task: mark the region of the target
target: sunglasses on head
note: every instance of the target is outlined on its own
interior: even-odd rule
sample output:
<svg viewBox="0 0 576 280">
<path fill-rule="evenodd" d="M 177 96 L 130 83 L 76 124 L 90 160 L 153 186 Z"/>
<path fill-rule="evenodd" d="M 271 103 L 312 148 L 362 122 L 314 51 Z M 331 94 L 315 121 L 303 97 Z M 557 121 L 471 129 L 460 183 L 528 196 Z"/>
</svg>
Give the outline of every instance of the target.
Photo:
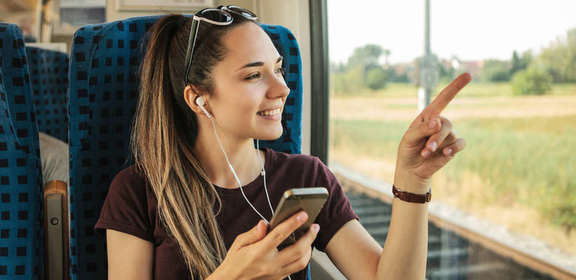
<svg viewBox="0 0 576 280">
<path fill-rule="evenodd" d="M 193 20 L 190 29 L 190 33 L 186 53 L 185 64 L 186 62 L 185 81 L 185 85 L 189 84 L 188 78 L 192 63 L 192 60 L 195 48 L 196 39 L 200 22 L 203 21 L 214 25 L 225 26 L 230 24 L 234 21 L 231 13 L 241 16 L 249 20 L 257 21 L 258 17 L 253 12 L 238 6 L 229 5 L 227 6 L 219 6 L 216 8 L 206 8 L 199 11 L 193 15 Z"/>
</svg>

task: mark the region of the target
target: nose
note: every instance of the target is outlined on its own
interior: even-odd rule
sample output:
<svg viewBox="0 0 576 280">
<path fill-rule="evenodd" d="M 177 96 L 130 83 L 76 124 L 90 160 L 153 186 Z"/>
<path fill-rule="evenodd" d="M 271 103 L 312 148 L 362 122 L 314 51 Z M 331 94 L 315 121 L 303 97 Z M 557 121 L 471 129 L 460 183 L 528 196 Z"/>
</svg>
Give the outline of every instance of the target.
<svg viewBox="0 0 576 280">
<path fill-rule="evenodd" d="M 267 94 L 268 98 L 272 99 L 280 97 L 280 98 L 285 99 L 287 95 L 288 96 L 290 92 L 290 88 L 287 85 L 282 75 L 274 75 L 272 79 L 271 78 L 271 83 Z"/>
</svg>

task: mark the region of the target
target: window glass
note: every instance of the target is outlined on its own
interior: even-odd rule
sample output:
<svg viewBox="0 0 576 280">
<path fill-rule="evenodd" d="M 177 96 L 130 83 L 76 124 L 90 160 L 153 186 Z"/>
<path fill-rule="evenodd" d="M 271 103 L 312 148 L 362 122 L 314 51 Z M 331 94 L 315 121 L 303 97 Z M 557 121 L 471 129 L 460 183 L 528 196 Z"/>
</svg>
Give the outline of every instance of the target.
<svg viewBox="0 0 576 280">
<path fill-rule="evenodd" d="M 563 0 L 511 1 L 486 0 L 480 1 L 443 0 L 430 2 L 430 39 L 432 67 L 437 73 L 437 86 L 432 92 L 431 100 L 445 86 L 460 73 L 469 72 L 474 79 L 448 106 L 442 115 L 452 122 L 456 136 L 466 140 L 468 146 L 434 176 L 432 184 L 433 202 L 462 212 L 515 234 L 532 237 L 535 243 L 542 242 L 541 248 L 551 249 L 576 263 L 576 106 L 576 16 L 576 2 Z M 424 64 L 425 0 L 386 1 L 368 0 L 346 1 L 328 0 L 328 11 L 330 70 L 330 133 L 329 164 L 380 182 L 392 184 L 398 145 L 408 125 L 418 114 L 418 91 L 423 82 L 420 74 Z"/>
</svg>

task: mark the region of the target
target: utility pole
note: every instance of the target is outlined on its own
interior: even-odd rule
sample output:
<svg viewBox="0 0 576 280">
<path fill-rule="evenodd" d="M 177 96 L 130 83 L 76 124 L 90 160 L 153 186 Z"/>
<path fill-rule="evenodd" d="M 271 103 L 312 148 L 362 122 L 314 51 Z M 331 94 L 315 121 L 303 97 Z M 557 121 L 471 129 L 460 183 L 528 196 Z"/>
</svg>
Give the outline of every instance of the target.
<svg viewBox="0 0 576 280">
<path fill-rule="evenodd" d="M 430 98 L 431 94 L 438 82 L 438 64 L 436 56 L 432 55 L 430 44 L 430 0 L 425 0 L 425 20 L 424 27 L 425 31 L 424 46 L 424 55 L 421 61 L 419 77 L 420 87 L 418 93 L 418 109 L 420 113 L 430 102 Z"/>
</svg>

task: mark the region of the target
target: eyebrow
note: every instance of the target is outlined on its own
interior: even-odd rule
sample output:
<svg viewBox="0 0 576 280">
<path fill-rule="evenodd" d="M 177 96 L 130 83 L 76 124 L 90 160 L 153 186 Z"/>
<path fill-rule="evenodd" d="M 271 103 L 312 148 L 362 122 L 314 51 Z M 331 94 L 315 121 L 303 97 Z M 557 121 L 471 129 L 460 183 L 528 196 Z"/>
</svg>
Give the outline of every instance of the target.
<svg viewBox="0 0 576 280">
<path fill-rule="evenodd" d="M 247 64 L 237 70 L 240 70 L 244 68 L 253 67 L 263 66 L 265 64 L 262 62 L 255 62 Z M 280 55 L 275 62 L 276 64 L 282 61 L 283 59 L 282 55 L 281 57 Z"/>
</svg>

